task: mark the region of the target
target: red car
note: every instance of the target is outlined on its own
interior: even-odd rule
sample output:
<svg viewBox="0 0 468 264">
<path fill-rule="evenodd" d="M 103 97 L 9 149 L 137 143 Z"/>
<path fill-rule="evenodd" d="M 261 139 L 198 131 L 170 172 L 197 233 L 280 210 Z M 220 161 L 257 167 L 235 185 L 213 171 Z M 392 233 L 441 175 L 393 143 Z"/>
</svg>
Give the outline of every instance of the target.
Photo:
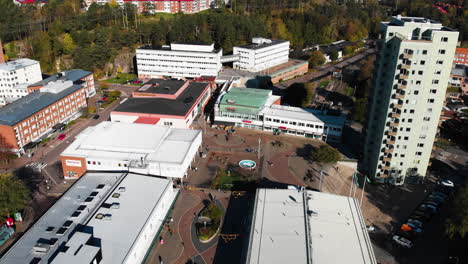
<svg viewBox="0 0 468 264">
<path fill-rule="evenodd" d="M 63 140 L 66 136 L 66 134 L 61 134 L 56 138 L 59 140 Z"/>
<path fill-rule="evenodd" d="M 107 99 L 107 97 L 102 97 L 102 101 L 106 101 Z"/>
</svg>

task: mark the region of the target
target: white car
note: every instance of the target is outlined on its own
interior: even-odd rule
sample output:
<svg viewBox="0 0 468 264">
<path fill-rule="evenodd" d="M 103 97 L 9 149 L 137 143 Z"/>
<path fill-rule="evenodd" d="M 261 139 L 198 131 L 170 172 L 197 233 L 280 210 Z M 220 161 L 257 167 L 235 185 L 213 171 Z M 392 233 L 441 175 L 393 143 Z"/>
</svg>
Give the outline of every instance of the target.
<svg viewBox="0 0 468 264">
<path fill-rule="evenodd" d="M 442 185 L 448 187 L 454 187 L 454 183 L 452 181 L 448 180 L 441 180 L 437 183 L 440 185 Z"/>
<path fill-rule="evenodd" d="M 413 244 L 409 239 L 396 235 L 395 234 L 392 238 L 394 242 L 395 242 L 400 245 L 404 247 L 411 248 L 412 248 Z"/>
</svg>

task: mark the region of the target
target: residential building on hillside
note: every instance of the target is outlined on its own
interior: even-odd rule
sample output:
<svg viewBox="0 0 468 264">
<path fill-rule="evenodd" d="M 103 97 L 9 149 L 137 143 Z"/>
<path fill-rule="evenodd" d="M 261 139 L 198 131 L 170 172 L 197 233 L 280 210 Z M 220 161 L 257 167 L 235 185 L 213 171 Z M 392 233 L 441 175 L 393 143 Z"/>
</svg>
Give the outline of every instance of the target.
<svg viewBox="0 0 468 264">
<path fill-rule="evenodd" d="M 342 263 L 365 264 L 377 264 L 372 244 L 367 231 L 365 222 L 358 201 L 354 198 L 296 188 L 292 186 L 288 189 L 257 189 L 256 194 L 246 258 L 246 264 L 281 263 L 308 264 L 317 263 Z"/>
<path fill-rule="evenodd" d="M 236 69 L 252 72 L 257 72 L 288 62 L 289 56 L 289 50 L 290 42 L 285 40 L 274 40 L 258 37 L 252 38 L 252 43 L 246 45 L 233 47 L 233 54 L 239 56 L 239 60 L 233 63 L 233 67 Z"/>
<path fill-rule="evenodd" d="M 375 79 L 375 83 L 371 99 L 366 137 L 363 165 L 362 169 L 379 182 L 388 182 L 396 184 L 403 184 L 406 176 L 425 177 L 444 101 L 459 33 L 427 18 L 395 16 L 390 22 L 382 22 L 380 26 L 380 39 L 378 44 L 380 51 Z"/>
<path fill-rule="evenodd" d="M 453 87 L 459 87 L 463 95 L 468 95 L 468 66 L 461 65 L 457 65 L 452 69 L 450 74 L 449 85 Z"/>
<path fill-rule="evenodd" d="M 158 13 L 159 12 L 170 13 L 175 14 L 180 12 L 189 14 L 193 13 L 197 13 L 204 10 L 211 8 L 212 0 L 116 0 L 115 2 L 121 6 L 126 3 L 130 3 L 134 4 L 137 8 L 138 12 Z M 93 3 L 101 4 L 102 5 L 111 2 L 111 0 L 87 0 L 85 1 L 87 8 Z"/>
<path fill-rule="evenodd" d="M 173 43 L 169 46 L 144 46 L 136 49 L 136 57 L 138 77 L 144 79 L 168 77 L 181 78 L 192 78 L 204 76 L 217 76 L 222 67 L 221 61 L 222 49 L 215 49 L 214 43 L 209 45 L 199 44 L 185 44 Z"/>
<path fill-rule="evenodd" d="M 56 264 L 91 263 L 95 264 L 138 263 L 143 263 L 146 255 L 157 235 L 163 227 L 166 218 L 178 195 L 178 189 L 174 189 L 172 180 L 123 172 L 109 173 L 87 173 L 70 187 L 51 208 L 43 214 L 0 259 L 0 264 L 23 263 L 47 263 Z"/>
<path fill-rule="evenodd" d="M 243 127 L 267 131 L 270 131 L 276 134 L 285 134 L 335 141 L 340 141 L 346 118 L 342 115 L 333 115 L 327 114 L 327 111 L 322 111 L 281 105 L 281 97 L 273 95 L 271 90 L 232 87 L 229 91 L 221 94 L 215 105 L 215 110 L 214 124 L 220 126 L 232 126 Z"/>
<path fill-rule="evenodd" d="M 39 62 L 31 59 L 24 58 L 13 61 L 11 61 L 0 64 L 0 106 L 10 103 L 18 99 L 27 95 L 28 93 L 26 85 L 42 80 L 42 75 L 40 66 Z"/>
<path fill-rule="evenodd" d="M 59 80 L 48 84 L 40 89 L 5 106 L 0 109 L 0 133 L 5 139 L 5 143 L 10 146 L 12 151 L 19 155 L 24 154 L 29 143 L 36 142 L 44 138 L 55 130 L 53 127 L 61 123 L 65 123 L 77 118 L 81 115 L 80 109 L 87 107 L 86 97 L 86 93 L 83 85 L 74 84 L 70 81 Z"/>
<path fill-rule="evenodd" d="M 468 49 L 466 48 L 456 48 L 455 56 L 453 62 L 454 65 L 461 65 L 468 66 Z"/>
<path fill-rule="evenodd" d="M 116 122 L 156 124 L 158 125 L 179 128 L 191 128 L 194 121 L 198 119 L 203 114 L 204 108 L 210 99 L 211 91 L 216 86 L 214 79 L 197 81 L 198 80 L 175 80 L 151 79 L 136 91 L 132 93 L 133 97 L 125 100 L 115 109 L 111 113 L 111 120 Z"/>
<path fill-rule="evenodd" d="M 183 178 L 197 154 L 202 142 L 202 132 L 197 130 L 172 128 L 147 124 L 140 124 L 113 122 L 106 121 L 86 129 L 77 136 L 74 142 L 63 151 L 60 156 L 65 179 L 75 179 L 80 177 L 88 171 L 125 171 L 142 174 L 173 178 Z"/>
<path fill-rule="evenodd" d="M 93 74 L 92 72 L 87 71 L 79 69 L 74 69 L 62 72 L 50 76 L 40 81 L 28 85 L 28 92 L 30 93 L 37 90 L 51 82 L 59 80 L 67 81 L 71 81 L 75 84 L 82 85 L 84 88 L 86 93 L 86 97 L 89 98 L 95 95 L 96 93 Z"/>
</svg>

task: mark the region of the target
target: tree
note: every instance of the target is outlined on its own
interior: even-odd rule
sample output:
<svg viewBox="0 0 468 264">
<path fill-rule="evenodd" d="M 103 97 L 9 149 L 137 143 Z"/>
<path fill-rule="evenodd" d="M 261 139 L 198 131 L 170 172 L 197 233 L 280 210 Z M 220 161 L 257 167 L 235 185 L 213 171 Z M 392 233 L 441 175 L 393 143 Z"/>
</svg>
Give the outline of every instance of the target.
<svg viewBox="0 0 468 264">
<path fill-rule="evenodd" d="M 337 51 L 332 51 L 329 55 L 331 61 L 335 61 L 339 59 L 338 58 L 339 55 Z"/>
<path fill-rule="evenodd" d="M 290 105 L 293 106 L 301 107 L 303 103 L 303 102 L 307 95 L 307 92 L 303 83 L 294 83 L 286 89 L 285 101 Z"/>
<path fill-rule="evenodd" d="M 7 163 L 12 159 L 13 155 L 13 153 L 9 150 L 13 149 L 13 146 L 9 143 L 8 143 L 5 137 L 1 134 L 0 135 L 0 162 L 3 163 Z"/>
<path fill-rule="evenodd" d="M 309 68 L 314 68 L 321 65 L 325 63 L 325 59 L 324 55 L 321 51 L 317 50 L 312 52 L 311 52 L 308 60 L 309 64 Z"/>
<path fill-rule="evenodd" d="M 362 99 L 357 99 L 355 102 L 353 111 L 352 116 L 353 120 L 357 121 L 358 122 L 363 123 L 366 121 L 366 117 L 367 99 L 365 98 L 360 98 Z"/>
<path fill-rule="evenodd" d="M 70 34 L 66 33 L 64 34 L 63 43 L 63 49 L 64 53 L 68 55 L 68 54 L 72 54 L 72 53 L 76 47 L 75 43 L 74 43 L 73 39 Z"/>
<path fill-rule="evenodd" d="M 468 232 L 468 186 L 463 186 L 465 187 L 460 188 L 457 193 L 453 201 L 451 216 L 447 219 L 446 224 L 446 232 L 449 237 L 452 238 L 458 235 L 463 238 Z"/>
<path fill-rule="evenodd" d="M 0 220 L 3 222 L 7 216 L 13 214 L 18 211 L 23 209 L 26 205 L 30 197 L 30 193 L 28 189 L 22 181 L 12 176 L 12 174 L 0 174 Z"/>
<path fill-rule="evenodd" d="M 328 145 L 321 145 L 320 147 L 311 153 L 311 157 L 313 161 L 314 161 L 322 163 L 333 163 L 333 164 L 341 160 L 341 157 L 340 152 Z"/>
<path fill-rule="evenodd" d="M 302 107 L 304 108 L 308 106 L 309 106 L 315 95 L 315 86 L 313 83 L 309 82 L 310 83 L 305 83 L 304 87 L 306 92 L 306 96 L 303 101 L 302 103 Z"/>
</svg>

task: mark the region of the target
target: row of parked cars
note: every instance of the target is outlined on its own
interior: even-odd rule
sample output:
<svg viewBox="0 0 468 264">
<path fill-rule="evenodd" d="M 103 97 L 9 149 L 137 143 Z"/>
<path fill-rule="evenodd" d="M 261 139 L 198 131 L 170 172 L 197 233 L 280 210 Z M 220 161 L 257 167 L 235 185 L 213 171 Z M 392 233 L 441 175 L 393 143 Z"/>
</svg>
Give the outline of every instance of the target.
<svg viewBox="0 0 468 264">
<path fill-rule="evenodd" d="M 455 187 L 453 182 L 448 180 L 442 180 L 437 183 L 435 188 L 417 208 L 412 213 L 400 227 L 399 229 L 392 237 L 393 242 L 400 246 L 407 248 L 413 248 L 414 242 L 424 230 L 424 225 L 431 219 L 434 214 L 438 213 L 440 208 L 448 199 Z"/>
</svg>

